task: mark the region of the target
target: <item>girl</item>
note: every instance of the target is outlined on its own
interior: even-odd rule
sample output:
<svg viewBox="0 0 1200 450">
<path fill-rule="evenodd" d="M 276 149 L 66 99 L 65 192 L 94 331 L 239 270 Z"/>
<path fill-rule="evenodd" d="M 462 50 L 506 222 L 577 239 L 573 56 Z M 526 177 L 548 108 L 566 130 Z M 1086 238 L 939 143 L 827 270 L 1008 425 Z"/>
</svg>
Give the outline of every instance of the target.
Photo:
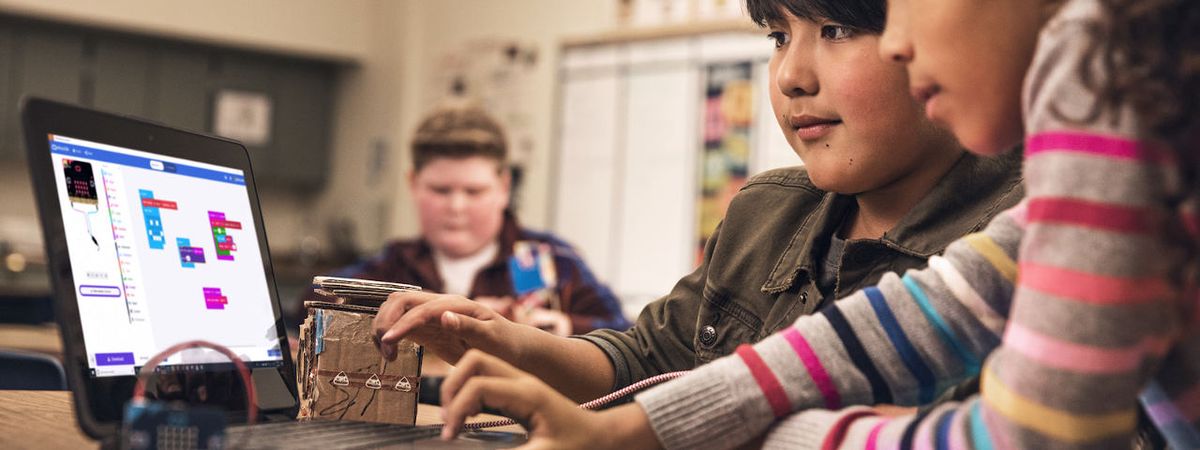
<svg viewBox="0 0 1200 450">
<path fill-rule="evenodd" d="M 1197 306 L 1197 149 L 1200 126 L 1192 109 L 1200 104 L 1200 5 L 1191 0 L 1071 0 L 1064 2 L 1025 0 L 891 0 L 883 57 L 908 64 L 913 91 L 931 117 L 945 122 L 969 149 L 990 155 L 1026 137 L 1026 202 L 996 218 L 983 233 L 968 236 L 931 261 L 929 269 L 886 279 L 767 339 L 638 397 L 638 403 L 591 415 L 570 409 L 534 381 L 489 357 L 472 354 L 445 389 L 454 398 L 446 412 L 450 430 L 481 402 L 498 405 L 530 421 L 534 445 L 584 443 L 589 446 L 724 447 L 741 444 L 767 430 L 764 444 L 836 448 L 996 448 L 1128 448 L 1135 424 L 1139 393 L 1151 418 L 1174 448 L 1200 448 L 1200 310 Z M 945 384 L 981 371 L 982 396 L 913 416 L 886 417 L 869 408 L 836 409 L 891 397 L 901 404 L 921 400 Z M 520 388 L 500 393 L 504 379 L 514 379 Z"/>
</svg>

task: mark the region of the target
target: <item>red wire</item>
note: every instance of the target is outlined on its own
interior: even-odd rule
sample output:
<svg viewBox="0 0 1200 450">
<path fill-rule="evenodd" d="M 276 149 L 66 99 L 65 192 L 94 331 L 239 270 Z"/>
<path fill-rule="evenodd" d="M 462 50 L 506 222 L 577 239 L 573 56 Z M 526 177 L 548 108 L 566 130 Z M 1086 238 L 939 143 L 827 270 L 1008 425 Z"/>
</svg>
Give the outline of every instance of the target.
<svg viewBox="0 0 1200 450">
<path fill-rule="evenodd" d="M 218 351 L 226 356 L 235 364 L 243 383 L 247 397 L 247 424 L 255 423 L 257 416 L 257 403 L 256 392 L 251 380 L 250 371 L 242 360 L 228 348 L 222 345 L 202 340 L 195 340 L 180 343 L 172 346 L 155 355 L 143 366 L 138 375 L 133 394 L 133 400 L 139 402 L 144 401 L 145 389 L 145 377 L 152 375 L 154 370 L 163 360 L 183 350 L 194 348 L 206 348 Z"/>
</svg>

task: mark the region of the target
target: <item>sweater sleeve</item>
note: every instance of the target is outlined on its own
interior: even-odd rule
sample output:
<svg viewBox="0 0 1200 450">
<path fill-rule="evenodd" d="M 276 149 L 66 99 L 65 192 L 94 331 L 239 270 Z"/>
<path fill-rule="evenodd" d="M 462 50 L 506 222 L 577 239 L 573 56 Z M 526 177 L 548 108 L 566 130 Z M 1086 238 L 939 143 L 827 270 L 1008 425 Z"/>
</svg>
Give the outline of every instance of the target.
<svg viewBox="0 0 1200 450">
<path fill-rule="evenodd" d="M 941 390 L 979 372 L 982 359 L 998 345 L 1008 312 L 1017 267 L 1013 259 L 1022 234 L 1018 221 L 1023 210 L 1021 205 L 1000 215 L 981 233 L 973 234 L 947 247 L 944 257 L 933 257 L 927 269 L 887 275 L 878 284 L 832 304 L 815 315 L 801 317 L 791 326 L 757 344 L 739 347 L 736 353 L 711 363 L 680 379 L 637 396 L 661 442 L 668 448 L 733 447 L 762 433 L 776 420 L 798 410 L 813 408 L 837 409 L 847 405 L 886 403 L 913 405 L 928 403 Z M 789 428 L 802 442 L 823 434 L 832 423 L 819 421 Z"/>
<path fill-rule="evenodd" d="M 1129 448 L 1136 425 L 1139 393 L 1163 394 L 1150 379 L 1162 369 L 1165 354 L 1195 353 L 1180 340 L 1189 317 L 1180 286 L 1172 282 L 1172 273 L 1190 257 L 1172 230 L 1180 221 L 1168 198 L 1179 197 L 1179 173 L 1169 150 L 1137 139 L 1132 111 L 1120 108 L 1102 113 L 1093 123 L 1071 121 L 1090 108 L 1092 98 L 1077 73 L 1087 59 L 1079 15 L 1095 14 L 1094 3 L 1074 0 L 1046 30 L 1027 81 L 1026 203 L 1024 235 L 1017 264 L 1020 275 L 1002 345 L 986 360 L 981 379 L 981 394 L 961 404 L 944 405 L 924 415 L 894 418 L 872 417 L 868 410 L 804 411 L 779 423 L 766 439 L 766 447 L 820 444 L 824 448 Z M 1197 441 L 1174 441 L 1179 448 L 1195 448 Z M 1151 419 L 1163 414 L 1150 407 Z"/>
</svg>

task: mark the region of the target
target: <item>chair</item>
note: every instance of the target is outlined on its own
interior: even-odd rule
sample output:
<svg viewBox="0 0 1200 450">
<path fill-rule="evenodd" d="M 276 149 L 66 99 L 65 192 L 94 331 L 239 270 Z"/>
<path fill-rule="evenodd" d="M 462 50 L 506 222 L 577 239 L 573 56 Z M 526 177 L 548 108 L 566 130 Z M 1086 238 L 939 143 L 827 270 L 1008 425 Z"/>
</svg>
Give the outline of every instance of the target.
<svg viewBox="0 0 1200 450">
<path fill-rule="evenodd" d="M 53 357 L 41 354 L 4 349 L 0 349 L 0 389 L 9 390 L 67 390 L 67 385 L 64 369 L 60 363 Z"/>
</svg>

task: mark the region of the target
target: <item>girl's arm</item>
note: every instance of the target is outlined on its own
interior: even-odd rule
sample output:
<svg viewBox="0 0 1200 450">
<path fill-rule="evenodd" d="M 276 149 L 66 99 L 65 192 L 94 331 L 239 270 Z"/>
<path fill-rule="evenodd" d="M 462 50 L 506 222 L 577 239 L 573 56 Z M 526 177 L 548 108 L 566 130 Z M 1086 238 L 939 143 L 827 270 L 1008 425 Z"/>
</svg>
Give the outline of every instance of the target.
<svg viewBox="0 0 1200 450">
<path fill-rule="evenodd" d="M 1103 113 L 1097 120 L 1084 124 L 1072 122 L 1071 117 L 1084 117 L 1094 97 L 1078 76 L 1087 43 L 1083 20 L 1054 22 L 1043 35 L 1027 84 L 1026 206 L 1025 231 L 1018 261 L 1020 275 L 1003 344 L 988 360 L 982 375 L 980 395 L 960 405 L 945 405 L 925 415 L 894 418 L 875 416 L 871 410 L 805 411 L 777 424 L 767 441 L 767 447 L 819 441 L 827 448 L 1129 448 L 1136 425 L 1138 393 L 1146 392 L 1150 418 L 1177 422 L 1163 430 L 1167 438 L 1178 448 L 1197 448 L 1195 417 L 1178 414 L 1188 403 L 1166 399 L 1167 393 L 1149 380 L 1156 375 L 1165 382 L 1189 380 L 1170 392 L 1198 399 L 1196 371 L 1200 352 L 1193 292 L 1186 296 L 1171 276 L 1195 256 L 1178 232 L 1186 221 L 1167 199 L 1180 196 L 1180 176 L 1173 155 L 1164 147 L 1137 140 L 1136 119 L 1129 109 Z M 1068 19 L 1085 11 L 1067 10 Z M 1191 414 L 1200 409 L 1192 399 Z"/>
<path fill-rule="evenodd" d="M 753 346 L 741 346 L 736 353 L 709 364 L 680 379 L 640 395 L 637 399 L 660 441 L 668 448 L 716 448 L 737 446 L 767 430 L 772 423 L 794 411 L 811 408 L 839 409 L 845 406 L 884 403 L 915 405 L 931 402 L 941 390 L 978 373 L 983 359 L 998 345 L 1008 312 L 1017 265 L 1012 258 L 1021 239 L 1022 205 L 999 216 L 983 232 L 967 236 L 948 247 L 945 256 L 932 258 L 928 269 L 909 272 L 902 277 L 887 274 L 878 284 L 832 304 L 814 316 L 801 317 L 795 324 Z"/>
</svg>

